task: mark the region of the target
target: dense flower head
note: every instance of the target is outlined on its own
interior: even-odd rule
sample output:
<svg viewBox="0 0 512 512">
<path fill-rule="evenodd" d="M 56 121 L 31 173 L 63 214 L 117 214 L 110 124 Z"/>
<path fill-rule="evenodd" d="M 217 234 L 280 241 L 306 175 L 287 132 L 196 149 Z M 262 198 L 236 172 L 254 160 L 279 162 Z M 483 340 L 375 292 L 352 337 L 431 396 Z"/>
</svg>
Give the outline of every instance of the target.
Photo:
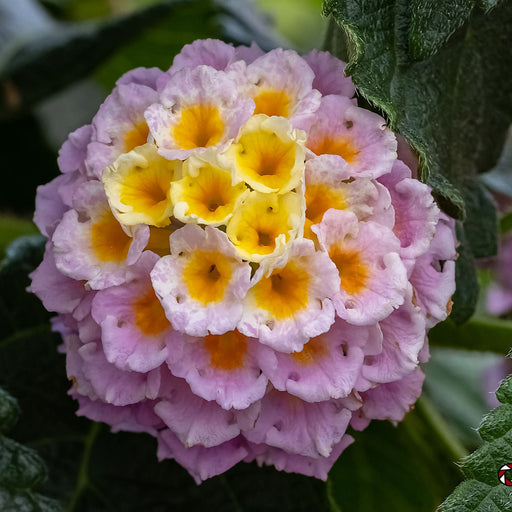
<svg viewBox="0 0 512 512">
<path fill-rule="evenodd" d="M 381 116 L 358 107 L 353 84 L 343 73 L 345 64 L 327 53 L 314 51 L 304 57 L 291 50 L 262 51 L 256 46 L 235 48 L 220 41 L 204 40 L 185 46 L 168 71 L 140 68 L 123 75 L 90 124 L 71 133 L 58 155 L 62 175 L 38 189 L 35 222 L 48 239 L 43 263 L 33 272 L 31 288 L 54 313 L 53 328 L 62 334 L 72 395 L 79 402 L 78 414 L 110 424 L 113 429 L 148 433 L 158 438 L 158 457 L 178 460 L 198 482 L 222 472 L 241 461 L 252 461 L 325 479 L 336 458 L 353 440 L 346 429 L 362 429 L 373 419 L 401 420 L 420 394 L 423 378 L 419 363 L 428 359 L 427 330 L 449 314 L 454 285 L 455 238 L 453 221 L 439 212 L 428 187 L 418 181 L 397 152 L 397 140 Z"/>
</svg>

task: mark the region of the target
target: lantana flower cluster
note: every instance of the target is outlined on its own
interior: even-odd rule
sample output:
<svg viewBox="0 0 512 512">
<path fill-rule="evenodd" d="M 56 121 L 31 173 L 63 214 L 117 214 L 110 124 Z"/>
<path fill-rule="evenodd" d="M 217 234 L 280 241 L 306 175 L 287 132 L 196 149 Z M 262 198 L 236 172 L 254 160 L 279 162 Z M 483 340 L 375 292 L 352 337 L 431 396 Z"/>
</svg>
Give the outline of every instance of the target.
<svg viewBox="0 0 512 512">
<path fill-rule="evenodd" d="M 353 441 L 346 429 L 364 429 L 371 419 L 401 420 L 420 394 L 423 378 L 419 363 L 428 359 L 426 331 L 447 316 L 454 287 L 455 238 L 452 220 L 440 213 L 429 190 L 397 155 L 397 140 L 382 117 L 358 106 L 352 81 L 344 76 L 344 63 L 325 52 L 314 51 L 303 57 L 290 50 L 262 51 L 256 46 L 236 48 L 214 39 L 185 46 L 168 71 L 138 68 L 122 76 L 91 122 L 70 134 L 58 155 L 62 175 L 38 189 L 35 222 L 48 239 L 44 260 L 32 275 L 31 290 L 55 313 L 52 327 L 62 335 L 72 396 L 79 401 L 78 414 L 110 424 L 113 431 L 147 432 L 158 439 L 158 458 L 178 460 L 198 482 L 222 472 L 241 461 L 252 461 L 324 479 L 341 452 Z"/>
</svg>

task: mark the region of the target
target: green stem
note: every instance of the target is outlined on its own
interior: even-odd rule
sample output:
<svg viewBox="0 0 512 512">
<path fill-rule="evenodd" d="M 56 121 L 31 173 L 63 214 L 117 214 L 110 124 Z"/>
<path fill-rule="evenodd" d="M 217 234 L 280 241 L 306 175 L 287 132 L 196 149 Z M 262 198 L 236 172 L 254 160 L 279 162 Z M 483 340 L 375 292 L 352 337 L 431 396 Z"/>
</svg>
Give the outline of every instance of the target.
<svg viewBox="0 0 512 512">
<path fill-rule="evenodd" d="M 334 485 L 333 480 L 334 479 L 328 478 L 327 482 L 326 483 L 326 490 L 328 503 L 330 507 L 331 512 L 343 512 L 333 495 L 332 485 L 333 486 Z"/>
<path fill-rule="evenodd" d="M 84 449 L 77 477 L 75 489 L 70 499 L 69 510 L 71 512 L 75 509 L 82 492 L 89 486 L 88 472 L 91 453 L 94 442 L 100 431 L 102 426 L 100 423 L 93 422 L 84 442 Z"/>
</svg>

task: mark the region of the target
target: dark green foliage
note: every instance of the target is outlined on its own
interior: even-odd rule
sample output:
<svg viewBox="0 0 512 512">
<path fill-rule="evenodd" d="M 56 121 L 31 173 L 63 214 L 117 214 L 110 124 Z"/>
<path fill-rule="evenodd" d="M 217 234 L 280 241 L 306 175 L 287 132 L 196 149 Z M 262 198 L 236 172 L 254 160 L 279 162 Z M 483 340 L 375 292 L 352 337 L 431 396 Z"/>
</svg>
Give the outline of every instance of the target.
<svg viewBox="0 0 512 512">
<path fill-rule="evenodd" d="M 455 268 L 456 288 L 454 295 L 452 296 L 453 304 L 453 308 L 449 319 L 459 325 L 467 321 L 473 314 L 477 304 L 479 293 L 479 286 L 477 278 L 475 259 L 471 250 L 471 246 L 461 222 L 457 222 L 456 229 L 457 239 L 459 243 L 457 249 L 458 257 Z"/>
<path fill-rule="evenodd" d="M 18 404 L 16 400 L 4 390 L 0 388 L 0 433 L 4 434 L 12 428 L 17 421 L 19 417 L 20 412 Z"/>
<path fill-rule="evenodd" d="M 170 67 L 173 56 L 180 51 L 183 46 L 197 38 L 219 38 L 228 42 L 250 45 L 253 40 L 266 50 L 285 44 L 272 30 L 263 17 L 254 11 L 253 6 L 246 0 L 242 0 L 236 4 L 227 0 L 190 0 L 185 2 L 172 15 L 163 17 L 136 40 L 120 48 L 112 57 L 102 64 L 98 72 L 99 79 L 110 89 L 122 73 L 139 66 L 151 67 L 156 66 L 166 70 Z"/>
<path fill-rule="evenodd" d="M 58 512 L 62 510 L 57 502 L 34 492 L 33 488 L 40 486 L 47 476 L 45 464 L 36 452 L 4 436 L 7 430 L 11 428 L 17 420 L 19 415 L 19 408 L 16 400 L 0 387 L 0 511 L 5 512 Z"/>
</svg>

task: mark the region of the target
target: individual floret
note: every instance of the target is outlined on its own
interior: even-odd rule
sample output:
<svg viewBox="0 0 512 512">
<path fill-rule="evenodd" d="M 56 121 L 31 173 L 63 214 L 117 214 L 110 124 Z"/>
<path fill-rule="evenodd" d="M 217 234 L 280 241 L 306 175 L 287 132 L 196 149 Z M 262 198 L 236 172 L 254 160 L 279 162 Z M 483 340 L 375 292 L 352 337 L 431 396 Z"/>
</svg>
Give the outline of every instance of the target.
<svg viewBox="0 0 512 512">
<path fill-rule="evenodd" d="M 189 224 L 170 235 L 171 254 L 160 259 L 150 274 L 155 290 L 163 304 L 167 317 L 178 330 L 193 336 L 205 336 L 209 334 L 220 334 L 235 329 L 241 317 L 243 308 L 242 303 L 250 284 L 251 269 L 248 263 L 242 261 L 224 233 L 208 226 L 204 229 L 196 225 Z"/>
</svg>

